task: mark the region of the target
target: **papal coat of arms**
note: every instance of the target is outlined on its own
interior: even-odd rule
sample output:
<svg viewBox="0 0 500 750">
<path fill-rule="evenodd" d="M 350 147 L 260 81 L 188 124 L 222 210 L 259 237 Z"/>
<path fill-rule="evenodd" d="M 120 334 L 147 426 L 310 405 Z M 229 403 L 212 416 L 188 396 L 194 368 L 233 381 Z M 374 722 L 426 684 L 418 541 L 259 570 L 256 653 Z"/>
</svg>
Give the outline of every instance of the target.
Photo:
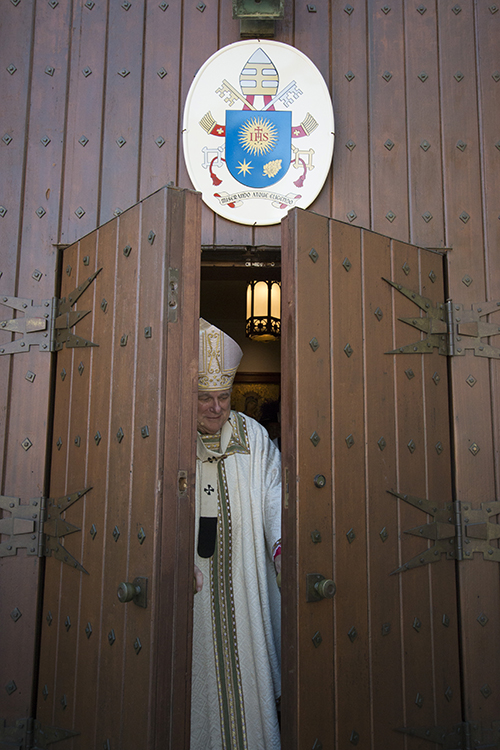
<svg viewBox="0 0 500 750">
<path fill-rule="evenodd" d="M 184 151 L 187 168 L 194 187 L 202 193 L 203 199 L 212 210 L 230 220 L 243 224 L 266 225 L 279 223 L 288 210 L 294 206 L 305 208 L 313 202 L 324 184 L 331 164 L 334 138 L 334 120 L 331 100 L 325 81 L 316 67 L 305 55 L 289 45 L 268 40 L 249 40 L 230 45 L 218 51 L 205 63 L 195 77 L 186 101 L 183 127 Z"/>
</svg>

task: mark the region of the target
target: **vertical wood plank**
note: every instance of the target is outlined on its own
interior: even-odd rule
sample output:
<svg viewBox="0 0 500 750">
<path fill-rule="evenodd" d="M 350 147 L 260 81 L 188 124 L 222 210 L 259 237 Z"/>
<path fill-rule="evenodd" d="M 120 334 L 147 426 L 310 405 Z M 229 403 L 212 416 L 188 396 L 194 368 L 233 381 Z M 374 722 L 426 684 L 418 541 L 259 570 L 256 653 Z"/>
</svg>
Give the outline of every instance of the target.
<svg viewBox="0 0 500 750">
<path fill-rule="evenodd" d="M 360 742 L 368 743 L 371 732 L 371 716 L 362 706 L 370 705 L 370 683 L 367 562 L 366 483 L 365 460 L 364 375 L 361 233 L 359 229 L 330 221 L 332 319 L 332 398 L 331 427 L 333 434 L 334 514 L 335 542 L 335 576 L 337 587 L 335 606 L 335 675 L 337 712 L 336 743 L 342 745 L 358 737 Z M 352 265 L 346 272 L 346 257 Z"/>
<path fill-rule="evenodd" d="M 85 3 L 78 3 L 74 6 L 71 30 L 71 52 L 69 82 L 67 101 L 68 112 L 65 142 L 65 160 L 63 180 L 64 190 L 62 196 L 62 222 L 59 242 L 71 244 L 97 226 L 99 222 L 100 192 L 100 162 L 102 145 L 104 93 L 106 73 L 107 4 L 95 3 L 91 10 Z"/>
<path fill-rule="evenodd" d="M 285 295 L 284 299 L 286 342 L 283 354 L 286 360 L 295 353 L 294 369 L 283 382 L 282 421 L 295 426 L 294 435 L 285 431 L 283 445 L 285 494 L 283 524 L 284 557 L 282 626 L 283 630 L 282 667 L 284 673 L 282 743 L 291 748 L 311 746 L 320 741 L 325 748 L 333 748 L 332 716 L 334 683 L 332 673 L 323 681 L 314 683 L 313 675 L 317 675 L 321 664 L 333 665 L 334 644 L 333 601 L 306 602 L 306 577 L 310 572 L 333 578 L 332 488 L 330 415 L 330 319 L 324 313 L 329 306 L 329 251 L 328 223 L 324 218 L 295 209 L 284 223 L 286 228 L 283 273 Z M 308 412 L 299 414 L 298 406 L 307 396 Z M 324 487 L 316 487 L 313 479 L 320 474 L 325 477 Z M 305 304 L 311 316 L 294 316 Z M 320 346 L 313 351 L 315 337 Z M 318 256 L 309 254 L 313 247 Z M 316 443 L 315 433 L 321 438 Z"/>
<path fill-rule="evenodd" d="M 392 358 L 385 353 L 392 345 L 391 291 L 384 278 L 391 278 L 391 251 L 389 238 L 363 231 L 361 235 L 363 306 L 365 404 L 366 432 L 366 513 L 368 569 L 367 573 L 370 670 L 369 681 L 372 710 L 371 746 L 383 745 L 395 750 L 401 746 L 401 736 L 388 729 L 399 725 L 403 714 L 402 657 L 398 645 L 401 639 L 400 610 L 400 583 L 398 577 L 390 575 L 398 566 L 398 552 L 397 541 L 399 533 L 397 505 L 388 491 L 396 486 L 397 458 L 395 439 L 395 413 L 392 407 L 395 397 L 395 378 Z M 388 684 L 393 687 L 389 701 L 386 692 Z"/>
<path fill-rule="evenodd" d="M 182 115 L 179 108 L 179 100 L 182 69 L 179 57 L 179 41 L 181 37 L 182 21 L 182 4 L 172 3 L 147 3 L 146 10 L 142 117 L 140 195 L 144 197 L 170 182 L 176 183 L 178 163 L 183 157 L 178 151 L 178 133 Z"/>
<path fill-rule="evenodd" d="M 105 76 L 105 109 L 102 142 L 101 191 L 99 220 L 101 224 L 133 205 L 138 200 L 140 139 L 141 89 L 143 60 L 144 2 L 140 0 L 133 3 L 110 3 L 108 18 L 107 53 Z"/>
<path fill-rule="evenodd" d="M 406 106 L 409 194 L 409 240 L 422 246 L 437 246 L 444 243 L 443 186 L 441 166 L 442 162 L 442 153 L 439 111 L 439 75 L 436 8 L 432 4 L 418 6 L 407 0 L 404 5 L 404 37 L 406 92 Z"/>
<path fill-rule="evenodd" d="M 362 4 L 355 7 L 351 4 L 352 12 L 346 12 L 345 6 L 332 9 L 332 54 L 333 98 L 336 132 L 333 162 L 333 172 L 330 177 L 333 184 L 332 197 L 332 216 L 343 221 L 348 220 L 358 226 L 370 227 L 369 140 L 368 117 L 368 71 L 366 37 L 367 33 L 366 13 Z"/>
<path fill-rule="evenodd" d="M 207 4 L 201 12 L 195 3 L 184 3 L 183 8 L 182 44 L 182 74 L 180 92 L 180 103 L 183 111 L 189 89 L 196 72 L 217 49 L 218 19 L 218 6 L 214 4 Z M 202 209 L 202 231 L 201 242 L 205 245 L 214 245 L 214 237 L 215 215 L 204 203 Z M 178 165 L 178 175 L 177 184 L 182 187 L 191 187 L 191 183 L 185 166 L 184 159 L 180 159 Z M 182 133 L 177 131 L 177 146 L 179 154 L 183 154 Z M 225 11 L 230 14 L 230 8 Z"/>
<path fill-rule="evenodd" d="M 408 239 L 408 206 L 407 137 L 405 125 L 405 77 L 403 39 L 403 15 L 402 2 L 391 4 L 389 12 L 384 11 L 389 5 L 381 7 L 377 4 L 368 3 L 369 24 L 370 162 L 371 199 L 372 212 L 371 228 L 382 233 L 388 233 L 404 240 Z"/>
</svg>

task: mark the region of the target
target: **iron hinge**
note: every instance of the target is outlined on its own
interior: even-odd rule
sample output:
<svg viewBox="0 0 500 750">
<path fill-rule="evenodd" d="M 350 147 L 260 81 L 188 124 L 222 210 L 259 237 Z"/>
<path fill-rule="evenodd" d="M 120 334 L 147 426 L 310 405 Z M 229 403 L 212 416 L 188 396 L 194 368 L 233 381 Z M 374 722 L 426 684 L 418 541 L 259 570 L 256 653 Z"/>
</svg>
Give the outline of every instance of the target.
<svg viewBox="0 0 500 750">
<path fill-rule="evenodd" d="M 0 330 L 21 334 L 21 337 L 0 345 L 0 355 L 4 355 L 29 351 L 31 346 L 38 346 L 41 352 L 55 352 L 61 350 L 64 344 L 69 348 L 96 346 L 98 345 L 74 334 L 70 330 L 91 311 L 72 311 L 71 308 L 93 281 L 102 269 L 99 269 L 80 285 L 66 298 L 59 299 L 55 297 L 43 301 L 36 305 L 32 299 L 26 298 L 4 296 L 0 297 L 0 302 L 6 306 L 23 313 L 25 317 L 20 317 L 0 321 Z"/>
<path fill-rule="evenodd" d="M 464 356 L 467 350 L 473 350 L 476 357 L 500 358 L 500 348 L 491 346 L 481 339 L 500 334 L 500 325 L 483 321 L 484 317 L 500 310 L 500 301 L 474 303 L 468 310 L 465 305 L 451 301 L 435 304 L 430 299 L 422 296 L 416 292 L 392 281 L 383 279 L 410 300 L 425 313 L 425 315 L 398 319 L 426 334 L 425 338 L 412 343 L 387 352 L 389 354 L 428 353 L 437 347 L 439 354 L 446 356 Z"/>
<path fill-rule="evenodd" d="M 78 736 L 80 732 L 49 726 L 51 727 L 44 726 L 38 721 L 32 718 L 22 718 L 15 721 L 13 725 L 8 726 L 5 719 L 0 719 L 0 742 L 6 747 L 16 748 L 19 750 L 45 750 L 52 744 L 71 737 Z"/>
<path fill-rule="evenodd" d="M 390 494 L 419 509 L 433 517 L 434 521 L 408 529 L 404 533 L 434 541 L 433 545 L 428 547 L 392 572 L 392 574 L 401 572 L 440 560 L 443 552 L 449 560 L 472 560 L 474 552 L 481 552 L 485 560 L 500 562 L 500 548 L 492 545 L 493 540 L 500 538 L 500 526 L 493 518 L 500 513 L 500 501 L 481 503 L 479 509 L 473 509 L 470 502 L 456 501 L 452 503 L 447 503 L 440 509 L 436 504 L 426 499 L 389 490 Z"/>
<path fill-rule="evenodd" d="M 439 745 L 445 750 L 492 750 L 500 748 L 500 721 L 493 721 L 490 728 L 483 726 L 480 722 L 468 721 L 453 725 L 451 729 L 441 726 L 432 727 L 398 728 L 396 731 L 420 738 Z"/>
<path fill-rule="evenodd" d="M 21 499 L 17 497 L 0 496 L 0 509 L 5 513 L 6 511 L 11 515 L 0 519 L 0 534 L 7 537 L 6 541 L 0 543 L 0 557 L 16 556 L 18 549 L 25 549 L 28 556 L 48 557 L 52 555 L 64 563 L 85 573 L 88 573 L 79 562 L 65 549 L 62 540 L 65 536 L 81 530 L 60 517 L 63 512 L 88 492 L 90 487 L 64 496 L 57 499 L 40 497 L 31 499 L 27 505 L 21 504 Z"/>
</svg>

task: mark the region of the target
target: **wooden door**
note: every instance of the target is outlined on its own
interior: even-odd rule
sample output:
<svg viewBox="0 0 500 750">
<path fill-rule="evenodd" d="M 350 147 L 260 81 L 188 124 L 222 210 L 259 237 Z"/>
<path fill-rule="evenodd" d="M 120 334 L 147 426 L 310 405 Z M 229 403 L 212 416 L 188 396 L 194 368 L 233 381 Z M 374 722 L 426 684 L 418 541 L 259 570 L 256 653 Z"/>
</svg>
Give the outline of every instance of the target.
<svg viewBox="0 0 500 750">
<path fill-rule="evenodd" d="M 69 733 L 60 748 L 123 750 L 140 748 L 184 748 L 189 741 L 190 663 L 194 467 L 195 397 L 197 386 L 200 235 L 200 197 L 192 192 L 166 187 L 63 251 L 61 296 L 68 302 L 79 296 L 71 310 L 92 311 L 74 328 L 76 336 L 93 343 L 79 348 L 64 348 L 57 355 L 50 496 L 45 523 L 52 552 L 46 563 L 36 721 L 47 732 Z M 133 583 L 134 600 L 121 602 L 116 594 L 121 583 Z"/>
<path fill-rule="evenodd" d="M 292 363 L 282 382 L 283 459 L 285 482 L 283 543 L 283 745 L 287 750 L 347 748 L 423 750 L 444 739 L 462 719 L 458 622 L 454 555 L 447 361 L 434 346 L 404 354 L 398 350 L 425 337 L 413 324 L 433 315 L 433 343 L 439 343 L 443 325 L 441 305 L 445 299 L 442 255 L 304 211 L 293 210 L 283 223 L 283 362 Z M 307 574 L 320 575 L 335 582 L 334 598 L 307 602 Z"/>
</svg>

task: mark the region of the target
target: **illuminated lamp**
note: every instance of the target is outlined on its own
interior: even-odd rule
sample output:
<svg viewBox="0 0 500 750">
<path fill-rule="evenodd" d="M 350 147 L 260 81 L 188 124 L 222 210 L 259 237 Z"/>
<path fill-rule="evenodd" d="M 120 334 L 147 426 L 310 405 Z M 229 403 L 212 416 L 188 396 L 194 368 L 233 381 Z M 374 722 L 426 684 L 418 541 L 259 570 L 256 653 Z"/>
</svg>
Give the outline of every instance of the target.
<svg viewBox="0 0 500 750">
<path fill-rule="evenodd" d="M 250 281 L 247 286 L 246 329 L 246 335 L 253 340 L 265 342 L 278 340 L 281 333 L 281 322 L 280 318 L 281 302 L 281 282 L 273 280 Z"/>
</svg>

